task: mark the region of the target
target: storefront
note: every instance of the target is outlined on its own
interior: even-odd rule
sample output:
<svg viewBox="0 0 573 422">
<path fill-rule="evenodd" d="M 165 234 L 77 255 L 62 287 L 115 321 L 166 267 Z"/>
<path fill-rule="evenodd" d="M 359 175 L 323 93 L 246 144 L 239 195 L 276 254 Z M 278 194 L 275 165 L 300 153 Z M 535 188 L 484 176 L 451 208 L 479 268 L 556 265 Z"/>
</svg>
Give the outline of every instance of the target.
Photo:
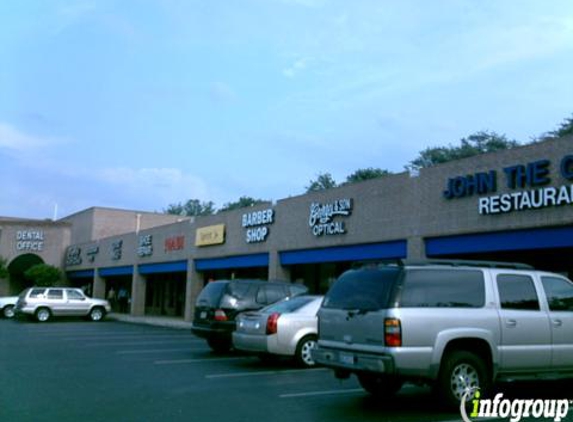
<svg viewBox="0 0 573 422">
<path fill-rule="evenodd" d="M 336 279 L 345 271 L 360 263 L 372 261 L 382 262 L 405 258 L 407 253 L 407 242 L 403 240 L 373 244 L 343 246 L 306 250 L 279 252 L 281 265 L 289 268 L 292 282 L 302 283 L 309 287 L 309 291 L 314 294 L 324 294 Z"/>
<path fill-rule="evenodd" d="M 365 261 L 391 261 L 399 259 L 453 258 L 524 262 L 541 269 L 573 275 L 573 137 L 542 142 L 509 150 L 459 160 L 424 169 L 417 174 L 403 173 L 260 204 L 255 206 L 166 224 L 161 219 L 143 230 L 108 236 L 75 236 L 75 232 L 88 233 L 80 216 L 68 224 L 72 239 L 85 239 L 68 245 L 64 267 L 72 284 L 81 286 L 91 281 L 95 296 L 116 296 L 114 309 L 119 310 L 118 295 L 120 290 L 126 290 L 132 303 L 128 311 L 138 315 L 165 315 L 191 319 L 195 300 L 204 284 L 212 280 L 240 278 L 277 279 L 306 284 L 312 293 L 324 293 L 342 272 Z M 54 262 L 53 258 L 45 259 L 45 252 L 37 255 L 46 262 Z M 105 216 L 108 220 L 119 215 L 116 211 Z M 91 211 L 94 218 L 102 214 Z"/>
<path fill-rule="evenodd" d="M 195 259 L 195 269 L 201 276 L 203 287 L 208 281 L 221 280 L 229 280 L 241 278 L 248 279 L 257 279 L 266 280 L 268 277 L 268 272 L 269 258 L 268 253 L 260 253 L 262 254 L 245 255 L 217 258 Z"/>
<path fill-rule="evenodd" d="M 119 267 L 113 267 L 101 268 L 97 271 L 99 276 L 104 282 L 105 290 L 104 297 L 109 300 L 112 307 L 112 311 L 122 313 L 131 313 L 132 292 L 133 288 L 132 284 L 133 280 L 133 266 L 121 266 Z"/>
<path fill-rule="evenodd" d="M 187 267 L 187 260 L 166 263 L 150 264 L 143 264 L 139 266 L 138 270 L 141 275 L 145 277 L 145 314 L 148 315 L 183 317 L 184 311 L 186 287 Z"/>
</svg>

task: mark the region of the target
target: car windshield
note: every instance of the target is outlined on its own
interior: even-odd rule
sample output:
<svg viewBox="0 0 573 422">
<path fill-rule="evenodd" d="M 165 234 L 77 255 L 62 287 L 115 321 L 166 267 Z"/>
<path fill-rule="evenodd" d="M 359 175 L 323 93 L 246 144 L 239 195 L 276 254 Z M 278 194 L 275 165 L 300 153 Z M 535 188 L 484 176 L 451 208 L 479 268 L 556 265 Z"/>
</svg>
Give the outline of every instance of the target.
<svg viewBox="0 0 573 422">
<path fill-rule="evenodd" d="M 202 306 L 218 306 L 220 300 L 222 296 L 224 290 L 228 283 L 226 282 L 209 282 L 204 288 L 199 295 L 197 299 L 197 305 Z"/>
<path fill-rule="evenodd" d="M 387 267 L 389 268 L 370 269 L 352 270 L 345 273 L 336 281 L 326 296 L 323 305 L 324 308 L 342 309 L 349 310 L 376 310 L 388 307 L 389 298 L 393 287 L 402 269 L 395 267 Z"/>
<path fill-rule="evenodd" d="M 264 308 L 261 312 L 270 313 L 275 313 L 273 312 L 282 313 L 288 313 L 293 312 L 299 309 L 314 300 L 316 298 L 304 296 L 298 296 L 292 298 L 283 300 L 279 302 L 268 306 Z"/>
</svg>

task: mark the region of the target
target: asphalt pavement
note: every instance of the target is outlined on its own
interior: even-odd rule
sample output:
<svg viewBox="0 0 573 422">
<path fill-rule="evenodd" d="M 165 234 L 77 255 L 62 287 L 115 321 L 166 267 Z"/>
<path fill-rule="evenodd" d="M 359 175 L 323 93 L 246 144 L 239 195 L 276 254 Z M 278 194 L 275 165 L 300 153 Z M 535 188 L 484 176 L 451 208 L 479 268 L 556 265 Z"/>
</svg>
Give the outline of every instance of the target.
<svg viewBox="0 0 573 422">
<path fill-rule="evenodd" d="M 264 421 L 281 422 L 304 421 L 451 422 L 461 420 L 459 412 L 445 412 L 436 401 L 428 388 L 406 385 L 395 398 L 385 400 L 373 398 L 362 390 L 354 378 L 346 381 L 336 380 L 330 370 L 323 368 L 299 369 L 289 360 L 263 362 L 256 357 L 240 353 L 213 354 L 203 340 L 195 337 L 183 326 L 176 328 L 136 323 L 144 321 L 122 321 L 112 318 L 97 324 L 80 320 L 65 320 L 42 323 L 8 320 L 0 321 L 0 422 L 107 422 L 123 421 L 216 422 Z"/>
</svg>

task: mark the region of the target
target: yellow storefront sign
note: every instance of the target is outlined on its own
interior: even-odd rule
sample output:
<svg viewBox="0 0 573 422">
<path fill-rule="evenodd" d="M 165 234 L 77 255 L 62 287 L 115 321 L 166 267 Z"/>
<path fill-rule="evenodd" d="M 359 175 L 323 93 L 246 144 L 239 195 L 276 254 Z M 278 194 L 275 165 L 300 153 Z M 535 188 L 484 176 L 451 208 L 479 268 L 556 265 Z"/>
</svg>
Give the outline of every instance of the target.
<svg viewBox="0 0 573 422">
<path fill-rule="evenodd" d="M 221 244 L 225 242 L 225 224 L 218 224 L 220 225 L 215 225 L 203 227 L 196 230 L 196 235 L 195 246 L 205 246 Z"/>
</svg>

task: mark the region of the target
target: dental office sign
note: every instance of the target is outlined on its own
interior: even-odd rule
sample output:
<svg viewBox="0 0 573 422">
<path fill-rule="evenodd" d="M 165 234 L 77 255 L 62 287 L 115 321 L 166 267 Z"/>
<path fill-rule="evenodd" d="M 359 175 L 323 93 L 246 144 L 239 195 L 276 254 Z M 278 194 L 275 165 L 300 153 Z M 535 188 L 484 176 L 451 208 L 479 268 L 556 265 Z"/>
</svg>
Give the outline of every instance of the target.
<svg viewBox="0 0 573 422">
<path fill-rule="evenodd" d="M 16 251 L 26 251 L 39 252 L 43 250 L 44 246 L 44 230 L 18 230 L 16 234 Z"/>
<path fill-rule="evenodd" d="M 558 162 L 554 163 L 546 159 L 524 164 L 506 167 L 500 172 L 493 170 L 448 179 L 446 190 L 442 193 L 447 200 L 470 197 L 474 195 L 488 195 L 478 198 L 478 211 L 480 215 L 491 215 L 546 208 L 573 204 L 573 155 L 567 155 Z M 558 175 L 572 183 L 559 186 L 546 186 L 552 183 L 552 175 Z M 497 194 L 498 188 L 498 182 L 504 183 L 510 192 Z"/>
<path fill-rule="evenodd" d="M 324 204 L 312 202 L 310 206 L 309 225 L 312 230 L 313 235 L 318 237 L 324 235 L 337 235 L 346 234 L 346 229 L 345 222 L 335 218 L 339 216 L 346 217 L 351 215 L 353 207 L 353 199 L 340 199 Z"/>
</svg>

